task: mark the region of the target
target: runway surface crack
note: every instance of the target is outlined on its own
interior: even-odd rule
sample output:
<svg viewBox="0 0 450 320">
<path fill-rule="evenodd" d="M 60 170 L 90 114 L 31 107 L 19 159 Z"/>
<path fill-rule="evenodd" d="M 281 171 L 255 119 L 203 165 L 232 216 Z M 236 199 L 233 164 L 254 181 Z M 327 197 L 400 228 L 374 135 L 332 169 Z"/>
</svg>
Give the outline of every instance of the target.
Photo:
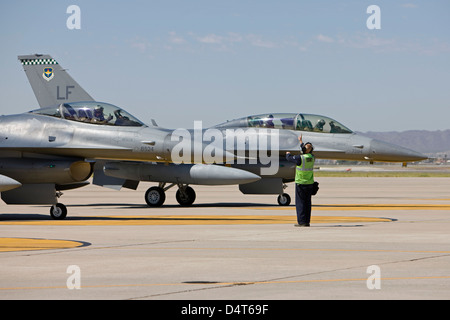
<svg viewBox="0 0 450 320">
<path fill-rule="evenodd" d="M 187 281 L 182 284 L 190 284 L 194 285 L 199 284 L 209 285 L 205 287 L 162 293 L 138 297 L 130 298 L 127 300 L 133 300 L 148 299 L 165 296 L 187 293 L 218 289 L 228 288 L 240 286 L 248 286 L 253 285 L 274 283 L 286 281 L 290 279 L 301 278 L 326 274 L 329 273 L 339 272 L 362 268 L 366 269 L 368 265 L 360 265 L 343 268 L 340 268 L 307 273 L 274 278 L 264 280 L 244 281 L 230 282 L 208 281 Z M 438 255 L 393 261 L 378 263 L 379 266 L 399 263 L 420 261 L 424 260 L 441 258 L 450 256 L 450 254 L 441 254 L 443 255 Z"/>
</svg>

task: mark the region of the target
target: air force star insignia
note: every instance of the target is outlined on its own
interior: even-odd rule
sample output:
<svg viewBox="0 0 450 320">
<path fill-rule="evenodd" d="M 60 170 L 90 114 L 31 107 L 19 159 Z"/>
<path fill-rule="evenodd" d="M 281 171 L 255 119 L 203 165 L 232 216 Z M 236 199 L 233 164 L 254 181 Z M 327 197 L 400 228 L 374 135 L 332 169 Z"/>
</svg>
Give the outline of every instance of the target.
<svg viewBox="0 0 450 320">
<path fill-rule="evenodd" d="M 52 80 L 54 76 L 53 69 L 54 68 L 45 68 L 43 69 L 43 73 L 42 75 L 44 79 L 48 81 Z"/>
</svg>

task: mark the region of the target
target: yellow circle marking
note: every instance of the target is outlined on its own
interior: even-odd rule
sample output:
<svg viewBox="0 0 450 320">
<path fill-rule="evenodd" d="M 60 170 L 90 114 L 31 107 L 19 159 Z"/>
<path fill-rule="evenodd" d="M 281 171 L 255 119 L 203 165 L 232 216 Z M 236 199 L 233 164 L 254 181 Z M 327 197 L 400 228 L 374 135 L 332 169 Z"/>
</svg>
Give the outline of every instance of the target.
<svg viewBox="0 0 450 320">
<path fill-rule="evenodd" d="M 294 214 L 287 216 L 255 215 L 181 215 L 174 216 L 172 215 L 162 216 L 113 216 L 83 217 L 67 218 L 64 220 L 31 220 L 1 221 L 0 224 L 7 225 L 59 225 L 82 226 L 91 225 L 95 226 L 104 225 L 126 225 L 130 226 L 137 225 L 231 225 L 254 224 L 281 224 L 296 223 L 296 216 Z M 357 217 L 313 216 L 310 223 L 350 223 L 373 222 L 390 222 L 394 220 L 387 218 Z"/>
<path fill-rule="evenodd" d="M 0 238 L 0 252 L 22 251 L 37 250 L 63 249 L 79 247 L 83 245 L 83 243 L 75 241 L 63 240 L 39 239 L 21 238 Z"/>
</svg>

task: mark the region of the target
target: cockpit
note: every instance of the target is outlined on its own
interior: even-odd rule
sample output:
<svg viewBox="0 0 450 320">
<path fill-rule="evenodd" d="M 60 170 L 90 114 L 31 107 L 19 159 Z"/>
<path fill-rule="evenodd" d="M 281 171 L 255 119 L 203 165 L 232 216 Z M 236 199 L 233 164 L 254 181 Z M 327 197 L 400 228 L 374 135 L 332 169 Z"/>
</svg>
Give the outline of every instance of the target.
<svg viewBox="0 0 450 320">
<path fill-rule="evenodd" d="M 290 113 L 286 114 L 274 113 L 272 114 L 266 114 L 256 115 L 229 121 L 228 121 L 215 127 L 220 128 L 244 127 L 251 128 L 265 128 L 284 129 L 302 131 L 329 133 L 344 133 L 348 134 L 353 132 L 352 131 L 340 123 L 328 117 L 319 115 L 298 113 L 300 114 Z"/>
<path fill-rule="evenodd" d="M 122 109 L 116 106 L 107 103 L 90 101 L 88 102 L 81 102 L 65 103 L 50 107 L 34 110 L 29 113 L 44 115 L 80 122 L 100 125 L 121 126 L 144 126 L 146 125 Z"/>
</svg>

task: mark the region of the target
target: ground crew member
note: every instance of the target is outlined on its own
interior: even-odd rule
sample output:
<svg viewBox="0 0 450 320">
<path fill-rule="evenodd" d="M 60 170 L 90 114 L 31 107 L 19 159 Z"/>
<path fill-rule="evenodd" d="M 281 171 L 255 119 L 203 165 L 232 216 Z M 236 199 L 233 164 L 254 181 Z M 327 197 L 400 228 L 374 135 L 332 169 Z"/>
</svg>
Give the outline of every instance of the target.
<svg viewBox="0 0 450 320">
<path fill-rule="evenodd" d="M 312 144 L 308 142 L 303 144 L 302 138 L 302 134 L 298 139 L 301 145 L 302 154 L 292 156 L 290 152 L 286 152 L 286 156 L 287 160 L 296 164 L 296 173 L 295 177 L 296 189 L 296 202 L 297 222 L 296 227 L 310 227 L 311 211 L 311 201 L 313 189 L 314 179 L 313 171 L 315 158 L 312 152 L 314 148 Z"/>
</svg>

